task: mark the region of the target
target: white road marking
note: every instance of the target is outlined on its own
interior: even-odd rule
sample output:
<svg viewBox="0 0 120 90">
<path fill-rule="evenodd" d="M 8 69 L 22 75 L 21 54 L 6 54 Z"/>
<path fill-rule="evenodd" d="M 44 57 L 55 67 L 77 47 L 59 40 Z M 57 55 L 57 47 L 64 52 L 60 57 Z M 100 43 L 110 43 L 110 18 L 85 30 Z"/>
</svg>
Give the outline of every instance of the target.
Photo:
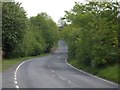
<svg viewBox="0 0 120 90">
<path fill-rule="evenodd" d="M 18 88 L 19 88 L 17 80 L 17 73 L 22 64 L 23 64 L 27 61 L 25 61 L 20 64 L 18 66 L 15 71 L 14 75 L 14 79 L 15 87 Z"/>
<path fill-rule="evenodd" d="M 15 70 L 14 76 L 17 74 Z"/>
<path fill-rule="evenodd" d="M 118 86 L 119 85 L 115 83 L 104 79 L 93 75 L 89 73 L 83 71 L 73 66 L 67 62 L 67 58 L 66 57 L 65 62 L 66 64 L 71 67 L 78 71 L 88 75 L 93 77 L 104 81 L 105 82 L 107 82 Z"/>
<path fill-rule="evenodd" d="M 48 66 L 49 68 L 49 65 Z"/>
<path fill-rule="evenodd" d="M 68 83 L 71 83 L 71 81 L 65 78 L 58 75 L 58 78 Z M 56 74 L 54 70 L 51 70 L 51 72 L 54 72 Z M 54 77 L 57 75 L 50 75 Z"/>
<path fill-rule="evenodd" d="M 19 88 L 17 80 L 17 73 L 19 69 L 25 62 L 33 60 L 34 59 L 31 59 L 27 60 L 18 65 L 18 66 L 15 71 L 14 75 L 14 79 L 15 87 L 18 88 Z M 39 59 L 40 59 L 40 58 L 39 57 Z"/>
<path fill-rule="evenodd" d="M 14 78 L 15 82 L 17 79 L 15 76 Z"/>
<path fill-rule="evenodd" d="M 67 81 L 70 83 L 72 81 Z"/>
<path fill-rule="evenodd" d="M 14 79 L 15 87 L 18 88 L 19 88 L 17 80 L 17 73 L 19 69 L 25 62 L 33 60 L 34 59 L 31 59 L 27 60 L 18 65 L 18 66 L 15 71 L 14 75 Z"/>
<path fill-rule="evenodd" d="M 13 76 L 16 77 L 16 74 Z"/>
<path fill-rule="evenodd" d="M 17 86 L 16 84 L 16 88 L 19 88 L 18 84 Z"/>
<path fill-rule="evenodd" d="M 71 83 L 72 82 L 64 77 L 59 76 L 59 78 L 67 83 Z"/>
<path fill-rule="evenodd" d="M 56 72 L 53 70 L 51 70 L 51 72 Z"/>
<path fill-rule="evenodd" d="M 16 80 L 15 83 L 16 84 L 18 84 Z"/>
</svg>

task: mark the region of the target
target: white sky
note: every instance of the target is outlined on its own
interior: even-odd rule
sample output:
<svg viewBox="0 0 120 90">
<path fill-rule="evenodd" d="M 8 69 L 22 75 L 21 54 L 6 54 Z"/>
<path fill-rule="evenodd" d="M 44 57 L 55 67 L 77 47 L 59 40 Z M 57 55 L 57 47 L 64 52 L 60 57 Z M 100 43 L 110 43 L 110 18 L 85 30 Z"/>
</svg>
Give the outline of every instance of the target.
<svg viewBox="0 0 120 90">
<path fill-rule="evenodd" d="M 31 16 L 36 16 L 38 13 L 45 12 L 50 16 L 51 16 L 53 20 L 57 23 L 61 16 L 62 17 L 63 17 L 65 13 L 64 12 L 65 10 L 70 11 L 68 10 L 72 9 L 75 4 L 75 2 L 79 2 L 81 3 L 86 1 L 84 0 L 14 0 L 16 3 L 16 1 L 22 3 L 22 5 L 20 6 L 24 7 L 24 9 L 27 13 L 29 18 Z"/>
</svg>

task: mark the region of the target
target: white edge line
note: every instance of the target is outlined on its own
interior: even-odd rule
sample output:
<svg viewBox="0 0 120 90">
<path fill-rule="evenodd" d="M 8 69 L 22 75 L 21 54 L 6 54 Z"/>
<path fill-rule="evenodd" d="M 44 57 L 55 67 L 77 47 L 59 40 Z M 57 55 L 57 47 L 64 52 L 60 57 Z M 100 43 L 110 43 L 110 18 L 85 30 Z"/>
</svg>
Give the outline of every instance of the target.
<svg viewBox="0 0 120 90">
<path fill-rule="evenodd" d="M 17 73 L 19 69 L 25 62 L 33 60 L 34 59 L 31 59 L 24 61 L 20 64 L 18 65 L 15 71 L 14 75 L 14 79 L 15 87 L 18 88 L 19 88 L 17 80 Z"/>
<path fill-rule="evenodd" d="M 107 80 L 93 75 L 89 73 L 85 72 L 84 71 L 77 68 L 73 66 L 67 62 L 67 58 L 65 58 L 65 63 L 69 66 L 73 68 L 78 71 L 91 76 L 93 77 L 104 81 L 118 86 L 118 84 Z"/>
<path fill-rule="evenodd" d="M 16 79 L 18 78 L 14 77 L 14 81 L 18 80 Z"/>
<path fill-rule="evenodd" d="M 22 65 L 23 64 L 28 61 L 33 60 L 31 59 L 29 60 L 27 60 L 18 65 L 15 71 L 14 75 L 14 79 L 15 87 L 18 88 L 19 88 L 17 80 L 17 73 L 19 69 Z"/>
<path fill-rule="evenodd" d="M 16 84 L 18 84 L 16 80 L 15 83 Z"/>
<path fill-rule="evenodd" d="M 17 86 L 16 84 L 16 88 L 19 88 L 18 84 Z"/>
</svg>

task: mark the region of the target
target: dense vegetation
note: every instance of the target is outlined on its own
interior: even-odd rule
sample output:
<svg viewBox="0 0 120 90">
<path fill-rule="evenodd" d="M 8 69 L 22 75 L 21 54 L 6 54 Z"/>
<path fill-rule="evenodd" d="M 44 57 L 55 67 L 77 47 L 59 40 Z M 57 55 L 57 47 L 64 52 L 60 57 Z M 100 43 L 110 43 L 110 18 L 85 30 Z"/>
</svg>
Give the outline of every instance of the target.
<svg viewBox="0 0 120 90">
<path fill-rule="evenodd" d="M 96 67 L 103 66 L 107 64 L 111 64 L 119 62 L 118 61 L 118 57 L 119 55 L 118 50 L 119 52 L 118 43 L 118 17 L 117 19 L 118 10 L 117 12 L 118 3 L 113 3 L 105 2 L 101 3 L 95 2 L 90 2 L 90 3 L 85 5 L 77 3 L 76 4 L 72 10 L 71 12 L 66 11 L 66 14 L 64 18 L 63 19 L 69 22 L 71 22 L 71 24 L 65 26 L 63 31 L 62 32 L 63 37 L 65 38 L 68 43 L 69 47 L 69 56 L 75 58 L 80 61 L 80 62 L 89 66 Z"/>
<path fill-rule="evenodd" d="M 93 71 L 97 68 L 103 68 L 112 65 L 117 64 L 119 61 L 120 52 L 119 54 L 120 48 L 117 46 L 120 45 L 119 38 L 120 34 L 118 34 L 118 27 L 120 27 L 120 23 L 119 25 L 118 20 L 117 14 L 118 16 L 118 9 L 117 11 L 118 5 L 118 3 L 116 2 L 90 2 L 86 4 L 75 3 L 75 5 L 71 11 L 66 11 L 66 15 L 62 18 L 60 19 L 63 21 L 62 24 L 64 23 L 64 24 L 60 29 L 62 38 L 64 38 L 68 44 L 69 50 L 69 59 L 71 59 L 73 63 L 74 61 L 78 62 L 76 64 L 81 67 L 87 67 L 91 69 Z M 99 72 L 97 71 L 93 72 L 95 73 Z"/>
<path fill-rule="evenodd" d="M 39 55 L 46 52 L 49 52 L 52 47 L 52 46 L 56 44 L 58 38 L 57 36 L 58 30 L 57 26 L 53 20 L 52 20 L 50 16 L 49 16 L 45 13 L 41 13 L 34 17 L 29 18 L 29 20 L 26 16 L 26 13 L 24 9 L 20 6 L 21 4 L 13 2 L 5 2 L 7 3 L 2 3 L 2 42 L 3 56 L 7 58 L 19 57 L 28 56 L 32 56 Z"/>
<path fill-rule="evenodd" d="M 118 16 L 117 18 L 118 12 L 118 3 L 116 2 L 90 2 L 86 4 L 75 3 L 75 5 L 71 11 L 66 11 L 66 15 L 62 18 L 61 19 L 60 24 L 61 22 L 60 33 L 61 37 L 67 42 L 68 46 L 68 53 L 69 59 L 71 63 L 72 64 L 83 69 L 86 69 L 94 74 L 100 73 L 97 75 L 100 75 L 108 79 L 110 79 L 117 82 L 118 80 L 118 68 L 120 53 L 120 24 L 118 23 L 120 19 Z M 22 57 L 29 56 L 34 56 L 39 55 L 46 52 L 49 52 L 53 46 L 57 43 L 58 37 L 58 30 L 57 26 L 50 16 L 49 16 L 45 13 L 40 13 L 36 16 L 28 18 L 27 18 L 25 10 L 20 6 L 21 4 L 13 2 L 9 3 L 5 2 L 7 3 L 2 3 L 2 45 L 3 57 L 8 58 Z"/>
</svg>

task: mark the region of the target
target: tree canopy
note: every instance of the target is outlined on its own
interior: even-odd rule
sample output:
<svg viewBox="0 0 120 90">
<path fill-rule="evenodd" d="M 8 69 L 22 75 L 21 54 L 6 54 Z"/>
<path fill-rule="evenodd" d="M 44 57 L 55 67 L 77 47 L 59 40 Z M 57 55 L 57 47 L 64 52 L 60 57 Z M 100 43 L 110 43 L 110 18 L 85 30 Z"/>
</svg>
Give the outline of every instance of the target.
<svg viewBox="0 0 120 90">
<path fill-rule="evenodd" d="M 81 63 L 88 66 L 95 67 L 99 67 L 104 66 L 118 62 L 118 58 L 120 54 L 119 52 L 120 48 L 118 48 L 119 41 L 118 34 L 118 27 L 120 27 L 120 26 L 118 23 L 118 19 L 117 14 L 118 16 L 118 9 L 117 11 L 118 6 L 118 2 L 90 2 L 86 4 L 75 3 L 75 5 L 71 11 L 66 11 L 66 15 L 61 19 L 64 21 L 66 21 L 66 23 L 70 22 L 71 24 L 66 25 L 62 31 L 61 29 L 61 35 L 67 42 L 69 46 L 69 57 L 71 58 L 75 58 Z"/>
<path fill-rule="evenodd" d="M 7 2 L 2 4 L 2 9 L 3 7 L 2 14 L 2 47 L 4 52 L 3 56 L 8 58 L 11 57 L 19 57 L 23 56 L 38 55 L 45 52 L 49 52 L 52 47 L 57 43 L 58 37 L 58 29 L 56 24 L 49 15 L 46 14 L 48 13 L 40 13 L 36 16 L 28 18 L 27 18 L 25 10 L 20 6 L 22 4 L 18 3 L 12 2 Z"/>
<path fill-rule="evenodd" d="M 10 55 L 11 53 L 16 47 L 20 42 L 21 44 L 21 42 L 23 38 L 24 33 L 27 27 L 27 20 L 26 13 L 22 7 L 21 8 L 19 3 L 12 2 L 8 2 L 10 3 L 2 3 L 2 44 L 3 50 L 5 53 L 5 55 L 6 57 Z"/>
</svg>

